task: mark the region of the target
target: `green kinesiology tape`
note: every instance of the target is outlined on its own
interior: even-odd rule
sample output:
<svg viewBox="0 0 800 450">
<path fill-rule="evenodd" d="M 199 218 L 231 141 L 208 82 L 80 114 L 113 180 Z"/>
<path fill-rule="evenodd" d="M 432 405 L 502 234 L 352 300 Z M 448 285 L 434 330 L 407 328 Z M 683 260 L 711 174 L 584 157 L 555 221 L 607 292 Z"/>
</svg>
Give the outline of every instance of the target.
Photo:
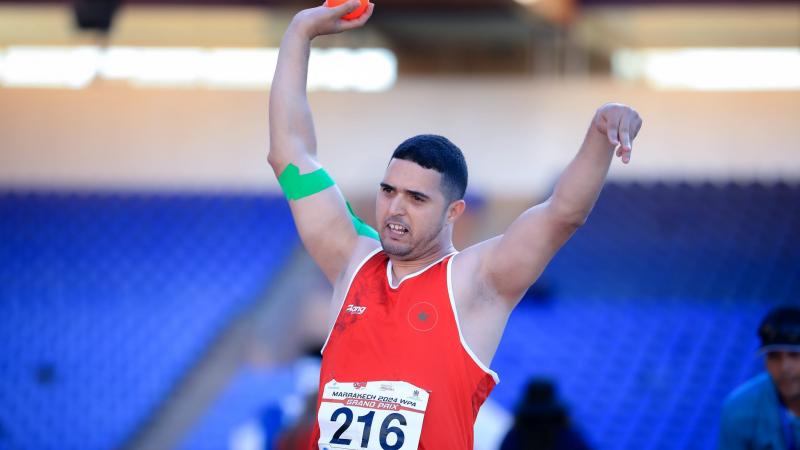
<svg viewBox="0 0 800 450">
<path fill-rule="evenodd" d="M 308 174 L 300 175 L 298 166 L 290 163 L 277 179 L 287 199 L 292 200 L 298 200 L 315 194 L 335 185 L 334 181 L 325 170 L 321 168 Z"/>
<path fill-rule="evenodd" d="M 335 185 L 335 182 L 325 170 L 321 168 L 308 174 L 300 175 L 298 166 L 290 163 L 278 178 L 279 183 L 287 199 L 292 200 L 298 200 L 315 194 Z M 367 224 L 355 214 L 349 202 L 345 202 L 353 225 L 358 235 L 378 240 L 379 238 L 377 231 Z"/>
<path fill-rule="evenodd" d="M 367 224 L 355 214 L 349 202 L 346 203 L 353 224 L 357 234 L 363 236 L 377 240 L 379 240 L 379 236 L 376 230 L 371 227 Z"/>
</svg>

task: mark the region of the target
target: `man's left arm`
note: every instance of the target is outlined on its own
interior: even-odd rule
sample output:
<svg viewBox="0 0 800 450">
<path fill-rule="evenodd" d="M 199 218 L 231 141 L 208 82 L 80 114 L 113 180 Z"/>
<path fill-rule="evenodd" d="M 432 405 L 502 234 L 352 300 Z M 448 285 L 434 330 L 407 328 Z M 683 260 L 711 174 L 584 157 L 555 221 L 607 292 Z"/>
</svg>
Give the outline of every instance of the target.
<svg viewBox="0 0 800 450">
<path fill-rule="evenodd" d="M 475 247 L 480 259 L 480 270 L 482 277 L 493 290 L 513 308 L 527 289 L 533 284 L 556 253 L 586 220 L 600 194 L 616 149 L 616 154 L 626 165 L 630 160 L 633 142 L 641 127 L 642 121 L 637 112 L 626 105 L 611 103 L 602 106 L 597 110 L 581 147 L 577 154 L 560 176 L 552 194 L 546 201 L 527 210 L 513 222 L 503 235 Z"/>
</svg>

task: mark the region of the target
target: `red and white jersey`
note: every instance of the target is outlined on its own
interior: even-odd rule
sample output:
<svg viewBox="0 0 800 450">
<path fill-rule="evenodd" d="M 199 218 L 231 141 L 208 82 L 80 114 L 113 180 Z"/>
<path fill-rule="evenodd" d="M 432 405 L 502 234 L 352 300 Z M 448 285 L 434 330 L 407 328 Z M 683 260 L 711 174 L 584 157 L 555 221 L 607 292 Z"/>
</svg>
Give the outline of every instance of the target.
<svg viewBox="0 0 800 450">
<path fill-rule="evenodd" d="M 478 360 L 466 344 L 460 331 L 451 285 L 451 253 L 421 271 L 404 277 L 395 287 L 391 282 L 391 262 L 385 253 L 377 249 L 364 260 L 353 276 L 334 325 L 324 346 L 317 406 L 318 418 L 310 448 L 323 450 L 368 448 L 402 450 L 415 448 L 427 450 L 473 450 L 473 423 L 481 406 L 498 381 L 497 375 Z"/>
</svg>

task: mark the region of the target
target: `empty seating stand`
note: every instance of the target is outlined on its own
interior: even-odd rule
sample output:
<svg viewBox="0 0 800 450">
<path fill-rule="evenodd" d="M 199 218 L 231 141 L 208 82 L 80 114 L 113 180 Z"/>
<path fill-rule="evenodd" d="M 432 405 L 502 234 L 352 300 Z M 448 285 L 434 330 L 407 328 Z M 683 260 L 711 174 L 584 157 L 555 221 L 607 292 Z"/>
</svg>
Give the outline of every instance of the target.
<svg viewBox="0 0 800 450">
<path fill-rule="evenodd" d="M 0 449 L 105 449 L 121 447 L 207 346 L 211 339 L 235 314 L 260 296 L 298 242 L 286 201 L 276 196 L 236 195 L 30 192 L 6 191 L 0 194 L 0 403 Z"/>
<path fill-rule="evenodd" d="M 722 400 L 729 391 L 762 368 L 754 330 L 763 314 L 774 304 L 800 304 L 800 185 L 783 184 L 609 183 L 589 220 L 557 256 L 512 315 L 492 366 L 502 378 L 492 397 L 512 411 L 529 377 L 547 376 L 556 380 L 577 424 L 598 449 L 714 449 Z M 0 197 L 0 449 L 55 448 L 107 449 L 122 446 L 198 357 L 221 327 L 264 291 L 288 255 L 298 244 L 288 209 L 281 198 L 250 195 L 185 195 L 7 192 Z M 280 392 L 265 392 L 268 385 L 291 391 L 294 376 L 285 368 L 259 373 L 242 371 L 183 441 L 180 448 L 225 448 L 233 428 L 282 402 Z"/>
</svg>

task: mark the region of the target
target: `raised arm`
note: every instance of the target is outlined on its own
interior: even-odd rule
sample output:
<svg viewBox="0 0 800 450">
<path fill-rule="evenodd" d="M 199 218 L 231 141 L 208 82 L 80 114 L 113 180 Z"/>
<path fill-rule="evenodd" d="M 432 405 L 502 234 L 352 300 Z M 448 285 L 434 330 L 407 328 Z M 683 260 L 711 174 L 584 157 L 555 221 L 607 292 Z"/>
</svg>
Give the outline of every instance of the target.
<svg viewBox="0 0 800 450">
<path fill-rule="evenodd" d="M 556 253 L 586 220 L 600 193 L 616 149 L 616 154 L 626 164 L 630 161 L 632 142 L 637 135 L 642 124 L 640 117 L 632 108 L 619 104 L 605 104 L 596 112 L 582 145 L 577 154 L 561 175 L 552 194 L 546 201 L 527 210 L 513 222 L 503 235 L 464 251 L 467 264 L 471 258 L 480 277 L 507 305 L 513 307 L 528 288 L 541 274 L 546 266 Z"/>
<path fill-rule="evenodd" d="M 297 228 L 305 247 L 332 283 L 347 265 L 359 242 L 359 235 L 340 189 L 318 171 L 321 167 L 316 158 L 316 140 L 312 116 L 306 93 L 306 85 L 311 42 L 316 36 L 337 33 L 362 26 L 371 16 L 373 5 L 358 19 L 345 21 L 342 17 L 359 6 L 359 0 L 352 0 L 333 9 L 323 6 L 302 11 L 294 17 L 282 40 L 276 70 L 270 92 L 269 113 L 270 147 L 268 160 L 286 193 Z"/>
</svg>

